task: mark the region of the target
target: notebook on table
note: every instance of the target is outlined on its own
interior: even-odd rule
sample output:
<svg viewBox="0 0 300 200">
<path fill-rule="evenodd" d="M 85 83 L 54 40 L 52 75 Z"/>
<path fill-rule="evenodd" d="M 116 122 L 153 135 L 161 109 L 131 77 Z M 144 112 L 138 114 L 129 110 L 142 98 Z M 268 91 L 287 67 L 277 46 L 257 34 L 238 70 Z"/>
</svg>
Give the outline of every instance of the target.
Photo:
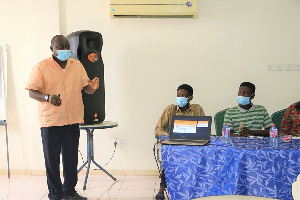
<svg viewBox="0 0 300 200">
<path fill-rule="evenodd" d="M 178 116 L 173 116 L 171 124 L 170 137 L 166 140 L 162 142 L 162 144 L 179 145 L 196 145 L 194 146 L 200 145 L 198 146 L 206 145 L 210 140 L 211 129 L 212 117 L 210 116 L 180 116 L 176 115 Z"/>
</svg>

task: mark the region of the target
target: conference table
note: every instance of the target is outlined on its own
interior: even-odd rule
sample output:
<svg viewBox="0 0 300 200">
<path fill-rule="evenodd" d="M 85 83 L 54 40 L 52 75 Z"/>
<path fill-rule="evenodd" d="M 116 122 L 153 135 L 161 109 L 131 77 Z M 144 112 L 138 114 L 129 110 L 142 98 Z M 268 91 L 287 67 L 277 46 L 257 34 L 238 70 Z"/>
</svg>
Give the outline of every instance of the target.
<svg viewBox="0 0 300 200">
<path fill-rule="evenodd" d="M 211 136 L 210 143 L 204 146 L 163 145 L 161 150 L 162 156 L 162 165 L 165 171 L 167 187 L 170 199 L 175 200 L 181 199 L 181 200 L 220 195 L 241 195 L 265 197 L 286 200 L 292 200 L 292 184 L 300 173 L 300 139 L 293 139 L 289 142 L 284 142 L 280 137 L 278 147 L 272 149 L 269 144 L 269 138 L 248 137 L 233 138 L 227 143 L 223 141 L 221 137 Z"/>
</svg>

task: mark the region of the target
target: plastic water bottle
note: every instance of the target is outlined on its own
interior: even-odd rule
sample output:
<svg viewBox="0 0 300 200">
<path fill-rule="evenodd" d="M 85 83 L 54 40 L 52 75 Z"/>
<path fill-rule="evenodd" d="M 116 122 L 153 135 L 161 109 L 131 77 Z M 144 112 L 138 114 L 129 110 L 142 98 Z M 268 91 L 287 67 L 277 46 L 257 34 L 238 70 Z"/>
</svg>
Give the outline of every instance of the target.
<svg viewBox="0 0 300 200">
<path fill-rule="evenodd" d="M 224 128 L 223 126 L 222 132 L 223 140 L 227 143 L 229 143 L 230 137 L 230 128 L 229 128 L 227 123 L 224 123 Z"/>
<path fill-rule="evenodd" d="M 278 145 L 278 130 L 275 125 L 276 124 L 272 124 L 272 127 L 270 129 L 270 147 L 272 148 L 276 148 Z"/>
</svg>

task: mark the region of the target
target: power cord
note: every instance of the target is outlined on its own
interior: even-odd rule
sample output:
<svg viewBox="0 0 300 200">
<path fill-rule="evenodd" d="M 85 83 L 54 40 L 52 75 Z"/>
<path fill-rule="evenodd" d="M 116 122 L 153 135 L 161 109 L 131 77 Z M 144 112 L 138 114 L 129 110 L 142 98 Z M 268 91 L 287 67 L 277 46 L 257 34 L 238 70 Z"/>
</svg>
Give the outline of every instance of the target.
<svg viewBox="0 0 300 200">
<path fill-rule="evenodd" d="M 108 162 L 102 167 L 104 169 L 105 166 L 107 166 L 114 156 L 114 155 L 116 151 L 117 143 L 115 140 L 114 144 L 114 148 L 115 147 L 112 155 Z M 83 165 L 84 163 L 85 162 L 82 154 L 80 150 L 78 148 L 78 152 L 80 153 L 82 159 Z M 91 169 L 94 170 L 102 170 L 100 169 Z M 87 166 L 84 167 L 87 168 Z"/>
<path fill-rule="evenodd" d="M 82 161 L 84 165 L 84 160 L 81 152 L 78 148 L 78 152 L 80 153 L 82 160 Z M 87 168 L 86 165 L 85 168 Z"/>
<path fill-rule="evenodd" d="M 116 150 L 117 142 L 114 142 L 114 144 L 115 148 L 111 157 L 107 163 L 105 164 L 103 168 L 106 166 L 107 166 L 114 156 Z M 99 170 L 101 169 L 97 169 L 95 170 Z"/>
</svg>

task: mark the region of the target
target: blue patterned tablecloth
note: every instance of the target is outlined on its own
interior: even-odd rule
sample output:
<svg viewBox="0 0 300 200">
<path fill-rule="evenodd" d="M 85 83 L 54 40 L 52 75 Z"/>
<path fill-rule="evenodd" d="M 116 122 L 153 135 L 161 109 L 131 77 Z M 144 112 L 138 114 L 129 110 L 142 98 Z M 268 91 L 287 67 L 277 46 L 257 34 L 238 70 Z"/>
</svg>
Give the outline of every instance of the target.
<svg viewBox="0 0 300 200">
<path fill-rule="evenodd" d="M 280 140 L 277 148 L 270 148 L 269 143 L 269 138 L 232 138 L 229 144 L 223 142 L 220 137 L 211 137 L 211 142 L 205 146 L 162 145 L 162 158 L 167 184 L 168 192 L 172 200 L 187 200 L 201 197 L 217 195 L 244 195 L 266 197 L 285 200 L 292 200 L 292 184 L 300 173 L 300 139 L 294 139 L 290 142 L 284 142 Z"/>
</svg>

